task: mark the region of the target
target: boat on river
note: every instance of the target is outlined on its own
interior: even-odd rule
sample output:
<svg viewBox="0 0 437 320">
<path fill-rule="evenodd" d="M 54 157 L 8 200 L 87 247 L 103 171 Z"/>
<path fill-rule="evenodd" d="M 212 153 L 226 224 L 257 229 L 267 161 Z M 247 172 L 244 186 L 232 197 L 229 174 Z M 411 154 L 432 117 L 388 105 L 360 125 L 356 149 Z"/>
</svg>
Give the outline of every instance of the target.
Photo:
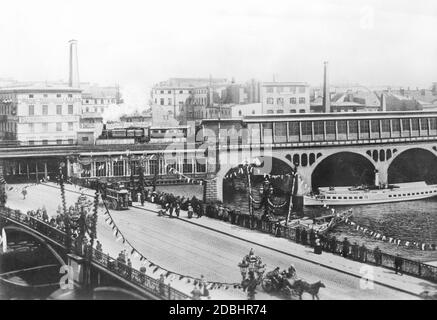
<svg viewBox="0 0 437 320">
<path fill-rule="evenodd" d="M 347 205 L 374 204 L 416 200 L 434 197 L 437 196 L 437 185 L 429 185 L 423 181 L 418 182 L 400 183 L 394 185 L 378 186 L 340 187 L 323 187 L 319 188 L 319 194 L 315 195 L 310 195 L 304 196 L 304 206 L 324 206 Z"/>
<path fill-rule="evenodd" d="M 352 217 L 353 213 L 351 209 L 340 213 L 335 212 L 333 208 L 330 214 L 326 214 L 319 217 L 309 218 L 311 217 L 306 217 L 291 219 L 288 222 L 287 226 L 292 229 L 296 229 L 297 227 L 306 229 L 308 231 L 312 229 L 320 234 L 325 233 L 332 229 L 339 224 L 344 222 L 348 219 Z M 285 219 L 280 223 L 285 225 Z"/>
</svg>

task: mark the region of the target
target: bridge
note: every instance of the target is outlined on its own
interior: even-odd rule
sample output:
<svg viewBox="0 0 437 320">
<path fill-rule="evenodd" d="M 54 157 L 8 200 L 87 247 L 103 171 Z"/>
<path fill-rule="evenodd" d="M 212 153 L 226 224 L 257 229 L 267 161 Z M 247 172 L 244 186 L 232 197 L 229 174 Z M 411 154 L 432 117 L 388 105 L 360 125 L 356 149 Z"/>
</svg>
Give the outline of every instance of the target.
<svg viewBox="0 0 437 320">
<path fill-rule="evenodd" d="M 231 169 L 247 159 L 259 158 L 264 161 L 266 167 L 260 174 L 269 173 L 270 168 L 277 174 L 289 173 L 292 168 L 297 167 L 297 171 L 302 178 L 308 192 L 319 186 L 328 186 L 323 184 L 335 179 L 326 176 L 326 172 L 335 170 L 335 159 L 341 159 L 348 166 L 367 171 L 366 183 L 375 183 L 374 171 L 378 172 L 380 184 L 401 182 L 392 174 L 395 167 L 409 167 L 405 155 L 420 155 L 422 160 L 421 166 L 432 165 L 429 161 L 423 161 L 424 158 L 433 159 L 437 156 L 437 112 L 378 112 L 376 113 L 349 113 L 247 116 L 240 120 L 203 120 L 205 143 L 215 144 L 217 164 L 214 175 L 207 185 L 207 195 L 210 200 L 223 200 L 223 179 Z M 340 171 L 340 175 L 347 175 L 346 171 Z M 359 184 L 360 180 L 353 183 Z"/>
<path fill-rule="evenodd" d="M 90 292 L 94 289 L 102 291 L 103 288 L 116 288 L 132 297 L 157 300 L 183 300 L 190 299 L 190 297 L 166 284 L 159 283 L 159 281 L 148 276 L 136 269 L 132 268 L 102 252 L 88 246 L 75 246 L 71 251 L 67 250 L 67 235 L 62 231 L 40 220 L 24 214 L 17 210 L 13 210 L 6 208 L 0 208 L 0 228 L 4 228 L 8 237 L 8 245 L 19 234 L 29 236 L 48 250 L 52 254 L 52 259 L 47 261 L 55 261 L 59 267 L 67 265 L 72 268 L 74 285 L 76 289 L 86 289 Z M 59 280 L 63 274 L 59 273 Z"/>
</svg>

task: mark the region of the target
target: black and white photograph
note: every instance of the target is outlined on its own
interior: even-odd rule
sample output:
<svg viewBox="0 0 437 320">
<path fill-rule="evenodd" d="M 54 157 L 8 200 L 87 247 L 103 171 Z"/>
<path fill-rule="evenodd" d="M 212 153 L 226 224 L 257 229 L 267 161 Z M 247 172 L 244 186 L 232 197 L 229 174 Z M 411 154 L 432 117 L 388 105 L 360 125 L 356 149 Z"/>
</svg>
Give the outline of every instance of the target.
<svg viewBox="0 0 437 320">
<path fill-rule="evenodd" d="M 167 305 L 162 316 L 205 318 L 227 315 L 232 317 L 269 316 L 269 303 L 298 306 L 300 300 L 321 300 L 437 300 L 437 2 L 432 0 L 308 0 L 139 1 L 135 0 L 20 0 L 1 2 L 0 47 L 0 300 L 148 300 L 164 300 Z"/>
</svg>

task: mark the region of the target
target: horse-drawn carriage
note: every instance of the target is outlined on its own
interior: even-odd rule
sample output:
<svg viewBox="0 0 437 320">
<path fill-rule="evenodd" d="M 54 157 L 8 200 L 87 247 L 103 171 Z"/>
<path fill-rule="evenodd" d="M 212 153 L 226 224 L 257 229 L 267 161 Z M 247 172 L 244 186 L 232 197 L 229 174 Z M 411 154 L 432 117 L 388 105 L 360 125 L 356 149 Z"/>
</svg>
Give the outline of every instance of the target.
<svg viewBox="0 0 437 320">
<path fill-rule="evenodd" d="M 315 298 L 319 299 L 318 295 L 319 289 L 326 286 L 320 281 L 310 284 L 303 280 L 297 278 L 297 273 L 295 268 L 291 265 L 288 269 L 281 272 L 279 267 L 269 272 L 265 273 L 265 264 L 262 264 L 261 258 L 253 254 L 253 250 L 248 254 L 239 265 L 243 277 L 242 286 L 244 290 L 255 291 L 256 286 L 260 285 L 266 293 L 277 294 L 287 299 L 301 299 L 304 292 L 309 293 L 313 299 Z"/>
</svg>

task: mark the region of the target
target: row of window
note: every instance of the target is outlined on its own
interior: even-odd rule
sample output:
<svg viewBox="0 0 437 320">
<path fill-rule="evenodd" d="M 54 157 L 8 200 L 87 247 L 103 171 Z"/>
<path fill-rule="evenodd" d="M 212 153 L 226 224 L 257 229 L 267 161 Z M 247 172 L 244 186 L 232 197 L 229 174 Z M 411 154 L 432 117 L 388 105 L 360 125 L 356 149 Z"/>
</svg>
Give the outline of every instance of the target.
<svg viewBox="0 0 437 320">
<path fill-rule="evenodd" d="M 30 94 L 29 93 L 28 98 L 32 99 L 37 97 L 40 95 Z M 62 94 L 61 93 L 57 93 L 56 96 L 56 98 L 62 98 Z M 47 94 L 42 94 L 43 99 L 44 98 L 48 98 L 50 96 Z M 67 94 L 68 99 L 69 98 L 73 98 L 73 94 Z"/>
<path fill-rule="evenodd" d="M 289 104 L 297 104 L 297 100 L 299 104 L 305 104 L 306 102 L 306 98 L 304 97 L 299 97 L 298 101 L 296 98 L 297 97 L 293 97 L 288 100 L 289 102 Z M 282 97 L 278 98 L 276 98 L 276 104 L 279 105 L 284 105 L 284 101 L 287 101 Z M 275 99 L 272 97 L 267 97 L 266 100 L 266 104 L 275 104 Z"/>
<path fill-rule="evenodd" d="M 30 140 L 28 141 L 28 145 L 32 146 L 33 145 L 40 145 L 38 144 L 46 145 L 50 145 L 55 143 L 57 145 L 70 144 L 74 144 L 74 140 L 72 139 L 62 140 L 64 139 L 57 139 L 53 141 L 50 141 L 46 139 L 42 140 L 37 140 L 39 141 L 34 140 Z"/>
<path fill-rule="evenodd" d="M 437 118 L 411 118 L 409 119 L 393 119 L 371 120 L 341 120 L 311 121 L 274 122 L 262 123 L 249 123 L 248 128 L 253 141 L 260 141 L 260 138 L 266 139 L 273 134 L 273 138 L 275 142 L 297 141 L 350 140 L 376 138 L 407 137 L 435 135 L 437 132 Z"/>
<path fill-rule="evenodd" d="M 116 103 L 116 99 L 85 99 L 85 104 L 107 104 L 111 103 L 115 104 Z"/>
<path fill-rule="evenodd" d="M 160 105 L 165 105 L 165 100 L 164 98 L 160 98 Z M 169 98 L 167 100 L 167 105 L 172 105 L 172 100 L 173 99 Z M 184 102 L 183 101 L 179 101 L 178 103 L 180 106 L 184 104 Z M 155 103 L 157 103 L 157 98 L 155 98 Z"/>
<path fill-rule="evenodd" d="M 274 92 L 278 93 L 287 92 L 294 93 L 294 94 L 298 92 L 299 93 L 305 93 L 306 91 L 306 87 L 304 86 L 279 86 L 275 87 L 273 86 L 269 86 L 267 87 L 266 88 L 266 92 L 269 93 L 274 93 Z"/>
<path fill-rule="evenodd" d="M 29 116 L 40 115 L 49 115 L 49 107 L 48 105 L 42 105 L 41 112 L 38 112 L 39 111 L 38 109 L 36 113 L 36 109 L 34 105 L 28 105 L 28 114 Z M 63 106 L 61 105 L 56 105 L 56 115 L 60 115 L 64 114 L 63 111 Z M 67 114 L 72 115 L 73 115 L 74 107 L 73 105 L 68 105 L 67 108 Z M 51 112 L 50 112 L 51 115 L 53 113 Z"/>
<path fill-rule="evenodd" d="M 0 122 L 0 132 L 16 132 L 17 130 L 17 123 L 15 122 Z"/>
<path fill-rule="evenodd" d="M 390 198 L 397 197 L 401 197 L 425 195 L 428 194 L 437 193 L 437 189 L 432 191 L 412 192 L 408 193 L 398 194 L 388 194 L 389 199 Z M 335 200 L 340 200 L 344 199 L 345 200 L 350 199 L 348 200 L 359 199 L 363 199 L 363 196 L 328 196 L 324 197 L 321 198 L 323 198 Z"/>
<path fill-rule="evenodd" d="M 128 173 L 128 167 L 133 169 L 132 174 L 134 175 L 138 175 L 138 161 L 132 161 L 131 165 L 127 162 L 119 161 L 112 161 L 112 168 L 109 168 L 107 161 L 95 161 L 95 176 L 100 177 L 107 176 L 109 173 L 107 169 L 112 169 L 112 176 L 126 176 Z M 176 159 L 172 162 L 168 161 L 169 165 L 165 166 L 163 160 L 160 160 L 160 171 L 158 174 L 162 175 L 167 173 L 167 168 L 173 168 L 183 173 L 206 173 L 206 166 L 204 163 L 200 163 L 196 161 L 192 162 L 192 159 L 183 159 L 183 164 L 176 163 Z M 145 175 L 154 175 L 158 169 L 158 164 L 157 160 L 149 160 L 145 171 Z M 92 170 L 91 164 L 81 166 L 83 170 L 82 177 L 89 177 L 92 175 L 91 168 Z"/>
<path fill-rule="evenodd" d="M 94 110 L 90 112 L 99 112 L 99 108 L 101 113 L 105 112 L 104 111 L 104 109 L 102 106 L 101 108 L 95 107 L 94 108 L 86 107 L 84 111 L 84 109 L 82 109 L 82 113 L 86 112 L 87 113 L 91 111 L 89 110 Z"/>
<path fill-rule="evenodd" d="M 192 90 L 176 90 L 174 91 L 178 91 L 179 94 L 183 94 L 186 93 L 191 94 L 192 92 Z M 172 94 L 172 90 L 160 90 L 160 94 L 166 94 L 164 93 L 171 94 Z M 158 90 L 155 90 L 155 94 L 158 94 Z M 205 91 L 206 93 L 206 90 Z"/>
<path fill-rule="evenodd" d="M 279 109 L 275 112 L 278 114 L 283 114 L 284 112 L 284 110 L 283 109 Z M 265 111 L 268 113 L 266 114 L 274 114 L 274 110 L 269 109 Z M 295 109 L 291 109 L 290 108 L 289 113 L 297 113 L 297 110 Z M 304 113 L 307 111 L 304 109 L 299 109 L 299 113 Z"/>
<path fill-rule="evenodd" d="M 49 123 L 45 122 L 47 123 L 41 123 L 41 130 L 38 130 L 38 132 L 48 132 L 49 127 Z M 29 123 L 28 126 L 28 132 L 33 133 L 35 132 L 35 123 Z M 56 131 L 59 132 L 63 131 L 63 123 L 61 122 L 57 122 L 56 125 Z M 67 126 L 68 131 L 73 131 L 74 129 L 74 124 L 73 122 L 69 122 L 68 121 Z"/>
<path fill-rule="evenodd" d="M 404 197 L 408 196 L 423 195 L 428 194 L 437 193 L 437 190 L 432 190 L 434 191 L 415 192 L 404 194 L 389 194 L 388 197 Z"/>
</svg>

